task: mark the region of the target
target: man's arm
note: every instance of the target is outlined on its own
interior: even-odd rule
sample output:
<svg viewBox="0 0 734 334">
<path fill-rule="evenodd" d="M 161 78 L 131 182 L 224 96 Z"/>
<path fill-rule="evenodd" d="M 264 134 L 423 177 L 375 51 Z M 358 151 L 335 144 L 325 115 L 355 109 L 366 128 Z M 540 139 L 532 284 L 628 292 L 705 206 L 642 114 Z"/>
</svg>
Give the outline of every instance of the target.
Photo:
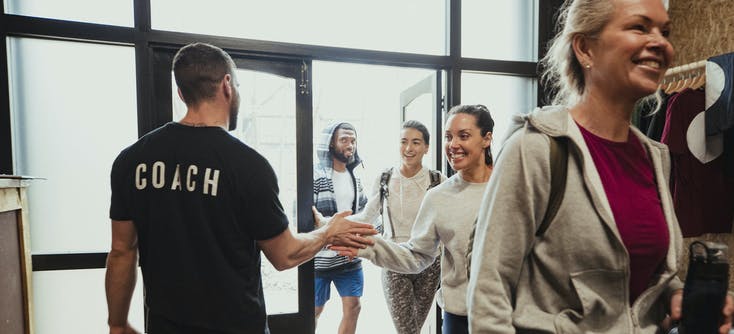
<svg viewBox="0 0 734 334">
<path fill-rule="evenodd" d="M 138 333 L 129 324 L 127 319 L 132 296 L 136 281 L 136 272 L 138 252 L 137 243 L 137 231 L 132 221 L 117 221 L 113 220 L 111 224 L 112 230 L 112 242 L 111 249 L 107 258 L 107 268 L 105 280 L 105 284 L 108 308 L 108 324 L 110 328 L 110 334 L 119 334 Z"/>
<path fill-rule="evenodd" d="M 289 269 L 309 260 L 325 246 L 329 244 L 336 244 L 362 248 L 373 242 L 364 237 L 378 233 L 371 224 L 360 223 L 351 221 L 344 218 L 351 212 L 345 211 L 337 214 L 323 227 L 308 233 L 299 233 L 295 235 L 288 229 L 270 239 L 257 241 L 259 246 L 265 255 L 277 270 Z"/>
</svg>

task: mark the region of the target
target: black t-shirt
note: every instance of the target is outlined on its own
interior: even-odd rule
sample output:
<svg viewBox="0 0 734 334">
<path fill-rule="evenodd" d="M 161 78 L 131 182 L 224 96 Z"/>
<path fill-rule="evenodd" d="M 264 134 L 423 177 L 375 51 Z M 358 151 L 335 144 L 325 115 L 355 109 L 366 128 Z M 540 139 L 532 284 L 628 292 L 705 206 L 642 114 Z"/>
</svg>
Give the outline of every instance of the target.
<svg viewBox="0 0 734 334">
<path fill-rule="evenodd" d="M 218 127 L 190 127 L 175 123 L 169 123 L 146 135 L 133 145 L 123 150 L 114 162 L 111 174 L 112 193 L 110 213 L 111 220 L 132 220 L 137 228 L 141 266 L 145 287 L 145 298 L 149 311 L 181 324 L 235 333 L 265 333 L 266 319 L 260 270 L 260 251 L 255 241 L 279 236 L 289 225 L 278 197 L 277 179 L 271 166 L 259 153 Z"/>
</svg>

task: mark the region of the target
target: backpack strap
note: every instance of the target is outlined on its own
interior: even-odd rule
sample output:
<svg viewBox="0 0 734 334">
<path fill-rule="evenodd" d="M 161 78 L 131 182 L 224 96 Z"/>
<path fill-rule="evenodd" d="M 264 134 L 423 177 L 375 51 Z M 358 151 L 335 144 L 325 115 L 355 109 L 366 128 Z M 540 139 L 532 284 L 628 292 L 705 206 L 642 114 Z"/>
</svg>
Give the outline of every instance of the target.
<svg viewBox="0 0 734 334">
<path fill-rule="evenodd" d="M 386 198 L 389 197 L 389 181 L 392 174 L 393 168 L 388 168 L 381 174 L 380 183 L 380 199 L 379 212 L 383 223 L 377 231 L 384 235 L 384 210 L 385 206 L 384 203 Z M 394 229 L 390 223 L 391 231 L 394 236 Z M 387 214 L 389 219 L 390 212 L 388 207 Z"/>
<path fill-rule="evenodd" d="M 550 137 L 550 158 L 551 180 L 551 189 L 546 213 L 540 225 L 535 234 L 536 238 L 543 236 L 549 227 L 551 222 L 556 215 L 564 197 L 567 177 L 568 148 L 567 139 L 559 137 Z M 471 265 L 471 258 L 473 250 L 473 244 L 477 223 L 477 219 L 475 218 L 471 232 L 468 248 L 466 265 L 467 278 L 469 276 Z"/>
<path fill-rule="evenodd" d="M 428 189 L 430 189 L 440 184 L 441 182 L 441 175 L 439 171 L 435 170 L 429 170 L 430 182 Z"/>
<path fill-rule="evenodd" d="M 557 213 L 564 197 L 567 177 L 568 151 L 567 139 L 562 137 L 549 137 L 550 141 L 550 158 L 551 180 L 551 189 L 547 209 L 544 218 L 534 236 L 539 237 L 543 235 L 549 227 L 551 222 Z"/>
<path fill-rule="evenodd" d="M 384 213 L 383 212 L 383 205 L 384 201 L 388 196 L 389 198 L 389 181 L 391 177 L 392 171 L 393 168 L 388 168 L 381 174 L 380 183 L 380 214 Z"/>
</svg>

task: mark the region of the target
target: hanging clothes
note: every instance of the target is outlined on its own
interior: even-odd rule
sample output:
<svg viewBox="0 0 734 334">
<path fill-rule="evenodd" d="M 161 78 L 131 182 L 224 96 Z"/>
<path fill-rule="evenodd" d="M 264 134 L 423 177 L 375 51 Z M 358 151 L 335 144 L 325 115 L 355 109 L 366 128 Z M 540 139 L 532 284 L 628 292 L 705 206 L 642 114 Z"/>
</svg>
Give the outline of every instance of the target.
<svg viewBox="0 0 734 334">
<path fill-rule="evenodd" d="M 725 131 L 734 127 L 734 93 L 732 92 L 734 77 L 734 53 L 729 53 L 709 58 L 706 64 L 706 110 L 705 119 L 707 136 L 717 135 Z"/>
<path fill-rule="evenodd" d="M 660 141 L 662 136 L 662 132 L 665 124 L 666 118 L 666 113 L 668 101 L 671 95 L 668 95 L 664 93 L 661 93 L 661 98 L 662 98 L 660 107 L 658 111 L 650 116 L 648 123 L 644 129 L 640 128 L 648 137 L 656 141 Z M 648 110 L 645 114 L 649 114 L 652 110 Z"/>
<path fill-rule="evenodd" d="M 705 114 L 706 140 L 709 143 L 714 142 L 713 149 L 706 149 L 714 154 L 719 152 L 723 153 L 726 166 L 725 171 L 729 177 L 734 177 L 734 59 L 734 53 L 729 53 L 709 58 L 706 64 L 706 110 Z"/>
<path fill-rule="evenodd" d="M 705 105 L 705 95 L 703 91 L 687 89 L 669 98 L 666 113 L 666 120 L 663 130 L 661 141 L 669 146 L 671 154 L 672 170 L 670 187 L 674 202 L 676 212 L 684 238 L 698 236 L 705 233 L 731 233 L 734 216 L 734 206 L 730 203 L 734 196 L 734 178 L 725 175 L 725 159 L 720 156 L 704 164 L 693 155 L 689 147 L 689 128 L 696 117 L 701 118 Z"/>
<path fill-rule="evenodd" d="M 725 150 L 723 156 L 725 163 L 725 172 L 728 178 L 734 178 L 734 129 L 728 129 L 724 134 L 724 144 Z"/>
<path fill-rule="evenodd" d="M 646 132 L 650 122 L 653 116 L 654 107 L 655 105 L 653 96 L 649 96 L 642 99 L 635 104 L 634 110 L 631 117 L 631 124 L 640 129 L 643 133 Z"/>
</svg>

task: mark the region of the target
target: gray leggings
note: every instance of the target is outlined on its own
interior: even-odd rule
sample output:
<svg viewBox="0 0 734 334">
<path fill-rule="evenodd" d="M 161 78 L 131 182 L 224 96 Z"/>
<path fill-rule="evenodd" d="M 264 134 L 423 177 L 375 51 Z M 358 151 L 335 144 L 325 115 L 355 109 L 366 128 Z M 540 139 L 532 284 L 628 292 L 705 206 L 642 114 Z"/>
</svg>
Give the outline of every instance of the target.
<svg viewBox="0 0 734 334">
<path fill-rule="evenodd" d="M 417 274 L 402 274 L 383 269 L 382 274 L 382 281 L 384 292 L 388 307 L 398 334 L 418 334 L 420 331 L 431 307 L 433 299 L 437 290 L 440 277 L 440 257 L 434 263 L 421 273 Z"/>
</svg>

